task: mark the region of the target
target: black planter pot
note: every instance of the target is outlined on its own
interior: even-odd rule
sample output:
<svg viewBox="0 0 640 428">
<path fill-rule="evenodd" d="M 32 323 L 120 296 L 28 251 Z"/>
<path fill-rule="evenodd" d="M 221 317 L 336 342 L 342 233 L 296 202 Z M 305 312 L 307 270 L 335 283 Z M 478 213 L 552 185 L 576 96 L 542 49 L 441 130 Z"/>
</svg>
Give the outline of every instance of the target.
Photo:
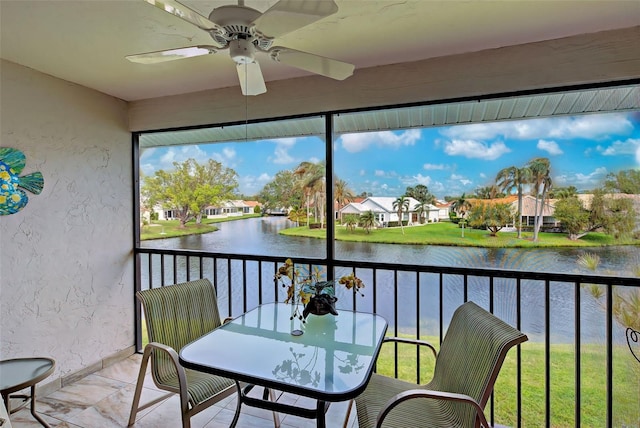
<svg viewBox="0 0 640 428">
<path fill-rule="evenodd" d="M 312 296 L 309 301 L 305 306 L 303 313 L 303 318 L 306 319 L 309 314 L 320 315 L 332 314 L 333 315 L 338 315 L 335 304 L 338 299 L 334 296 L 326 294 Z"/>
</svg>

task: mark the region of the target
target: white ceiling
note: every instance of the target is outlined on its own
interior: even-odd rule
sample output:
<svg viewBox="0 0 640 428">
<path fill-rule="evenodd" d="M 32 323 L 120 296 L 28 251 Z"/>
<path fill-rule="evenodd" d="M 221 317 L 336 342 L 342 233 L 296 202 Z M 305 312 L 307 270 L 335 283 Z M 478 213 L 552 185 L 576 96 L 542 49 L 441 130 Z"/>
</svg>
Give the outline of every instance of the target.
<svg viewBox="0 0 640 428">
<path fill-rule="evenodd" d="M 225 51 L 212 55 L 153 65 L 134 64 L 126 60 L 125 55 L 210 43 L 209 34 L 141 0 L 63 1 L 0 0 L 0 57 L 62 79 L 76 83 L 128 101 L 207 90 L 238 85 L 235 67 Z M 274 44 L 314 53 L 352 63 L 357 69 L 559 38 L 573 35 L 640 25 L 640 0 L 570 1 L 401 0 L 335 0 L 340 9 L 336 14 L 277 39 Z M 258 56 L 269 89 L 269 81 L 308 75 L 309 73 L 273 62 L 265 56 Z M 207 16 L 213 8 L 233 3 L 225 0 L 185 0 L 183 3 Z M 277 1 L 273 0 L 246 0 L 246 5 L 263 12 Z"/>
</svg>

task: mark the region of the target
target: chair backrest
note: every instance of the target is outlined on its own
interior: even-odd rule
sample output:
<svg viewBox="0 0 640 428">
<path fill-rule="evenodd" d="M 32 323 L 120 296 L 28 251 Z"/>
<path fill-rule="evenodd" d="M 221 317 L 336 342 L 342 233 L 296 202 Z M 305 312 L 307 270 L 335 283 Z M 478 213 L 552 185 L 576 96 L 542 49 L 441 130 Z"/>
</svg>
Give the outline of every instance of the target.
<svg viewBox="0 0 640 428">
<path fill-rule="evenodd" d="M 171 347 L 177 352 L 184 346 L 221 325 L 215 290 L 209 279 L 200 279 L 183 283 L 152 289 L 140 291 L 135 294 L 143 306 L 149 342 L 158 342 Z M 164 352 L 154 352 L 152 359 L 152 370 L 154 378 L 161 383 L 169 377 L 175 377 L 175 370 Z"/>
<path fill-rule="evenodd" d="M 527 336 L 472 302 L 466 302 L 455 311 L 437 357 L 433 380 L 427 385 L 431 389 L 466 394 L 474 399 L 484 408 L 490 396 L 505 357 L 510 348 L 528 340 Z M 475 426 L 475 410 L 470 406 L 455 402 L 456 411 L 466 422 L 465 426 Z"/>
</svg>

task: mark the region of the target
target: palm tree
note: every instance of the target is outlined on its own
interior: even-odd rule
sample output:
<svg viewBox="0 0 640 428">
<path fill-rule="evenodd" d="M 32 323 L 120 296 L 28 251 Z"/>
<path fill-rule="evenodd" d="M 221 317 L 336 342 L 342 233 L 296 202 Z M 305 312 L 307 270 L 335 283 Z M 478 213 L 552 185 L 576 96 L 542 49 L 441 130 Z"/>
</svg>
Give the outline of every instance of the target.
<svg viewBox="0 0 640 428">
<path fill-rule="evenodd" d="M 464 217 L 467 212 L 471 207 L 471 203 L 467 200 L 465 192 L 460 197 L 454 200 L 451 205 L 451 208 L 464 219 Z"/>
<path fill-rule="evenodd" d="M 496 177 L 496 186 L 504 192 L 508 194 L 513 190 L 517 190 L 518 202 L 517 217 L 518 215 L 518 223 L 517 238 L 521 238 L 522 222 L 522 209 L 523 189 L 523 185 L 529 183 L 531 176 L 531 170 L 527 167 L 519 168 L 512 166 L 503 169 L 499 171 Z"/>
<path fill-rule="evenodd" d="M 347 204 L 355 199 L 355 197 L 353 194 L 346 181 L 336 178 L 334 185 L 334 198 L 337 203 L 337 207 L 338 211 Z"/>
<path fill-rule="evenodd" d="M 344 223 L 347 229 L 348 230 L 353 231 L 358 223 L 359 219 L 357 215 L 353 214 L 347 214 L 344 218 Z"/>
<path fill-rule="evenodd" d="M 303 207 L 294 207 L 289 211 L 288 215 L 288 219 L 296 223 L 296 226 L 300 226 L 299 225 L 301 219 L 305 219 L 305 211 Z"/>
<path fill-rule="evenodd" d="M 471 203 L 466 199 L 466 195 L 464 192 L 459 198 L 454 200 L 451 207 L 454 211 L 462 217 L 462 230 L 461 234 L 464 238 L 464 217 L 467 212 L 471 207 Z"/>
<path fill-rule="evenodd" d="M 405 194 L 407 196 L 416 199 L 419 203 L 415 208 L 419 215 L 419 222 L 422 223 L 423 221 L 423 214 L 430 204 L 434 204 L 436 200 L 435 196 L 429 191 L 427 186 L 419 184 L 414 187 L 407 187 Z"/>
<path fill-rule="evenodd" d="M 475 193 L 478 199 L 493 199 L 497 198 L 501 191 L 501 189 L 495 184 L 491 185 L 477 188 Z"/>
<path fill-rule="evenodd" d="M 375 225 L 375 217 L 374 212 L 370 210 L 365 212 L 360 215 L 360 223 L 367 233 L 369 233 L 371 228 Z"/>
<path fill-rule="evenodd" d="M 422 224 L 424 219 L 424 212 L 428 209 L 429 205 L 429 203 L 425 203 L 419 202 L 415 207 L 415 209 L 418 215 L 418 219 L 420 224 Z"/>
<path fill-rule="evenodd" d="M 325 166 L 323 162 L 316 163 L 304 161 L 294 170 L 294 174 L 300 178 L 300 184 L 304 191 L 307 198 L 307 217 L 309 217 L 310 202 L 310 198 L 313 194 L 314 208 L 315 212 L 314 215 L 317 219 L 319 213 L 321 224 L 321 228 L 324 224 L 324 215 L 325 211 L 324 202 L 326 194 Z"/>
<path fill-rule="evenodd" d="M 531 182 L 533 185 L 532 191 L 536 199 L 534 214 L 535 214 L 533 242 L 538 242 L 538 234 L 543 220 L 544 204 L 547 192 L 551 189 L 552 183 L 550 176 L 550 162 L 548 158 L 535 158 L 529 162 L 527 166 L 531 173 Z M 537 203 L 540 198 L 540 204 Z"/>
<path fill-rule="evenodd" d="M 403 219 L 403 213 L 409 210 L 410 201 L 404 194 L 396 199 L 393 203 L 393 208 L 397 210 L 397 212 L 401 228 L 402 233 L 404 236 Z"/>
<path fill-rule="evenodd" d="M 553 199 L 566 199 L 574 197 L 578 194 L 578 189 L 574 186 L 569 186 L 567 187 L 554 188 L 552 192 L 549 192 L 549 197 Z"/>
</svg>

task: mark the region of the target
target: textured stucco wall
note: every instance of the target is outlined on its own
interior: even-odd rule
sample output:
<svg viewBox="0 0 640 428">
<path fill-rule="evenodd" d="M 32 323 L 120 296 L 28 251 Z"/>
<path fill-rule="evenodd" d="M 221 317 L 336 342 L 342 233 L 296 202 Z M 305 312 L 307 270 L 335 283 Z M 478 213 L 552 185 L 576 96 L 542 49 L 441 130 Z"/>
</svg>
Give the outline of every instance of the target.
<svg viewBox="0 0 640 428">
<path fill-rule="evenodd" d="M 134 341 L 133 322 L 132 195 L 131 137 L 127 129 L 126 102 L 3 60 L 0 64 L 0 109 L 1 146 L 17 148 L 25 153 L 28 164 L 21 175 L 41 170 L 45 183 L 41 195 L 29 195 L 29 204 L 20 213 L 0 217 L 0 359 L 40 355 L 53 357 L 58 363 L 53 379 L 59 379 L 71 373 L 79 372 L 132 345 Z"/>
</svg>

